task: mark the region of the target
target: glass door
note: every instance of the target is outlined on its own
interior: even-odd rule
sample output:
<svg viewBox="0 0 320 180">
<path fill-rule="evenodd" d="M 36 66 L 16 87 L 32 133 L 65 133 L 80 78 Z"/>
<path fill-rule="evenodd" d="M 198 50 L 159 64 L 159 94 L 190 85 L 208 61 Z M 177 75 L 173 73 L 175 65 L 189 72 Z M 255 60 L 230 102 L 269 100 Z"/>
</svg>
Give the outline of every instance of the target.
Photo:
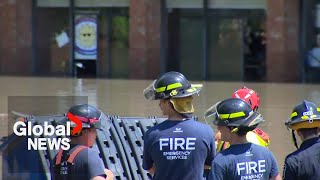
<svg viewBox="0 0 320 180">
<path fill-rule="evenodd" d="M 208 65 L 207 69 L 208 73 L 208 80 L 241 81 L 243 78 L 243 46 L 242 29 L 243 19 L 238 17 L 232 16 L 227 16 L 219 14 L 216 14 L 208 17 L 208 55 Z"/>
</svg>

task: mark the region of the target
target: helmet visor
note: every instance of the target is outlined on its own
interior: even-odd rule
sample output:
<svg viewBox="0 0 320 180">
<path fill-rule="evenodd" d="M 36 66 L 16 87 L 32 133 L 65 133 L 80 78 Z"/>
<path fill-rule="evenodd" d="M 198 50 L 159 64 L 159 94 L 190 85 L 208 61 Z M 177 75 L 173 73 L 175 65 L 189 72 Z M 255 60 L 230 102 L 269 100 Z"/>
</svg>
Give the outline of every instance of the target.
<svg viewBox="0 0 320 180">
<path fill-rule="evenodd" d="M 242 126 L 251 127 L 256 125 L 263 121 L 263 118 L 260 113 L 251 111 L 248 117 L 239 119 L 234 122 L 230 122 L 229 118 L 233 118 L 229 116 L 231 115 L 229 114 L 219 114 L 217 110 L 217 106 L 221 103 L 219 102 L 218 102 L 207 110 L 204 115 L 206 120 L 208 121 L 212 121 L 214 125 L 219 126 Z M 242 114 L 239 116 L 243 116 L 246 114 Z"/>
<path fill-rule="evenodd" d="M 100 117 L 97 119 L 89 119 L 90 125 L 90 126 L 95 128 L 98 129 L 102 129 L 102 120 L 106 120 L 107 116 L 106 118 L 105 114 L 100 111 Z"/>
<path fill-rule="evenodd" d="M 214 125 L 218 125 L 219 119 L 219 115 L 217 111 L 217 106 L 218 106 L 220 102 L 217 102 L 216 104 L 212 106 L 208 109 L 206 111 L 204 114 L 204 119 L 205 117 L 206 121 L 210 121 L 213 122 Z M 221 124 L 220 122 L 219 124 Z"/>
<path fill-rule="evenodd" d="M 155 97 L 156 91 L 154 87 L 154 85 L 156 81 L 155 79 L 153 82 L 154 83 L 151 83 L 148 87 L 143 90 L 143 92 L 145 99 L 150 100 L 155 100 Z"/>
</svg>

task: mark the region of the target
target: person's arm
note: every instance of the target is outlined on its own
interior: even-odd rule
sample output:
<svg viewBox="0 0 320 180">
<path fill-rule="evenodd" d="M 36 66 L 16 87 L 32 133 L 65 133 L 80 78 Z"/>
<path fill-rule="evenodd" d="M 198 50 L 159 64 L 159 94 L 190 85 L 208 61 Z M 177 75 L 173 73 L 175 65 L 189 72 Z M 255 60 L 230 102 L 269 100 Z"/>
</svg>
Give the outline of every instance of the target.
<svg viewBox="0 0 320 180">
<path fill-rule="evenodd" d="M 107 179 L 101 176 L 96 176 L 90 179 L 91 180 L 105 180 Z"/>
<path fill-rule="evenodd" d="M 93 180 L 114 180 L 114 174 L 112 173 L 113 172 L 107 169 L 105 169 L 105 174 L 106 172 L 107 177 L 105 178 L 101 176 L 96 176 L 90 179 Z"/>
<path fill-rule="evenodd" d="M 147 131 L 145 135 L 144 136 L 143 156 L 143 162 L 142 167 L 146 170 L 152 175 L 154 175 L 154 174 L 156 170 L 155 166 L 154 165 L 154 161 L 152 159 L 150 148 L 149 132 Z"/>
<path fill-rule="evenodd" d="M 105 172 L 107 176 L 106 180 L 113 180 L 114 178 L 114 174 L 112 173 L 113 172 L 108 169 L 105 169 Z"/>
<path fill-rule="evenodd" d="M 219 165 L 216 161 L 216 159 L 212 162 L 211 169 L 207 178 L 207 180 L 222 180 L 227 179 L 226 172 L 224 168 Z M 219 161 L 218 159 L 217 161 Z"/>
<path fill-rule="evenodd" d="M 204 177 L 208 177 L 208 175 L 210 172 L 212 162 L 216 154 L 216 149 L 215 145 L 216 145 L 215 141 L 214 134 L 210 126 L 208 126 L 208 135 L 207 140 L 208 146 L 207 155 L 204 166 Z"/>
<path fill-rule="evenodd" d="M 89 152 L 85 152 L 86 157 L 88 160 L 87 166 L 88 172 L 88 174 L 91 180 L 106 180 L 104 179 L 110 180 L 108 179 L 112 180 L 113 178 L 113 174 L 112 172 L 108 170 L 108 175 L 106 172 L 105 167 L 102 161 L 102 160 L 97 152 L 91 149 L 88 149 Z M 88 154 L 90 154 L 90 158 L 88 158 Z"/>
<path fill-rule="evenodd" d="M 296 177 L 296 171 L 295 173 L 293 166 L 292 168 L 290 161 L 289 163 L 287 158 L 286 158 L 284 166 L 283 171 L 282 179 L 285 180 L 294 180 L 296 179 L 295 175 Z"/>
<path fill-rule="evenodd" d="M 271 179 L 269 180 L 281 180 L 281 177 L 279 173 L 277 176 L 269 178 Z"/>
<path fill-rule="evenodd" d="M 208 149 L 207 154 L 208 154 L 206 158 L 205 165 L 205 169 L 210 169 L 210 167 L 214 158 L 216 154 L 215 140 L 213 131 L 212 131 L 211 127 L 207 128 L 209 129 L 208 136 Z"/>
<path fill-rule="evenodd" d="M 156 169 L 157 168 L 153 165 L 151 169 L 148 170 L 149 173 L 153 176 L 155 173 Z"/>
<path fill-rule="evenodd" d="M 271 168 L 270 172 L 269 177 L 270 180 L 281 180 L 281 175 L 280 177 L 278 166 L 275 158 L 273 154 L 269 151 L 270 153 L 269 155 L 271 159 Z"/>
</svg>

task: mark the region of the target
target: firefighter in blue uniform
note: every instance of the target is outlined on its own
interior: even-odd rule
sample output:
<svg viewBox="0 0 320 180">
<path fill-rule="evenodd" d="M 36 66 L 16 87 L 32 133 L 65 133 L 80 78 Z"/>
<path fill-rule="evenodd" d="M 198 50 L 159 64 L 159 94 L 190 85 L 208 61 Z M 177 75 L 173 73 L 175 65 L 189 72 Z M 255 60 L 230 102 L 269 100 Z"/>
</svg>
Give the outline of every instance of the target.
<svg viewBox="0 0 320 180">
<path fill-rule="evenodd" d="M 160 100 L 159 105 L 163 114 L 169 118 L 161 123 L 149 129 L 144 136 L 143 168 L 153 174 L 153 179 L 156 180 L 160 179 L 171 180 L 202 180 L 205 166 L 206 165 L 210 166 L 215 154 L 215 145 L 213 132 L 210 126 L 194 120 L 193 115 L 194 110 L 192 102 L 193 98 L 192 96 L 199 93 L 200 87 L 192 86 L 182 74 L 177 72 L 167 72 L 157 79 L 144 90 L 144 95 L 147 100 Z"/>
<path fill-rule="evenodd" d="M 228 180 L 251 179 L 265 179 L 280 180 L 281 178 L 276 161 L 272 153 L 266 148 L 259 145 L 248 142 L 246 136 L 247 132 L 254 130 L 263 119 L 260 113 L 251 109 L 249 104 L 239 98 L 229 98 L 214 105 L 205 112 L 205 118 L 208 120 L 212 120 L 214 125 L 216 125 L 221 134 L 221 140 L 226 141 L 230 143 L 230 147 L 218 153 L 212 163 L 210 172 L 208 178 L 210 180 L 222 180 L 226 179 Z"/>
<path fill-rule="evenodd" d="M 320 109 L 313 102 L 303 101 L 295 106 L 292 112 L 289 120 L 285 123 L 288 128 L 292 129 L 292 135 L 294 143 L 298 150 L 290 154 L 286 157 L 283 172 L 283 179 L 288 180 L 320 180 L 320 140 L 319 136 L 320 118 Z M 296 131 L 302 142 L 299 149 L 298 147 L 294 131 Z"/>
</svg>

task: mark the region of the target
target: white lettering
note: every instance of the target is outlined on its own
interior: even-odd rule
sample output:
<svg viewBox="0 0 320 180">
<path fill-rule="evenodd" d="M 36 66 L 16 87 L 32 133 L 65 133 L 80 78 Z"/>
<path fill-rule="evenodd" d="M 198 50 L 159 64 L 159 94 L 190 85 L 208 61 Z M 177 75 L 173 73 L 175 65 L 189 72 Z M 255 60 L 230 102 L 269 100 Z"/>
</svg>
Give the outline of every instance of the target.
<svg viewBox="0 0 320 180">
<path fill-rule="evenodd" d="M 241 176 L 241 180 L 258 180 L 262 179 L 263 175 L 264 174 L 254 174 L 250 175 L 247 175 Z"/>
<path fill-rule="evenodd" d="M 28 129 L 27 127 L 28 131 L 28 136 L 31 136 L 32 134 L 32 123 L 30 122 L 31 121 L 27 122 Z"/>
<path fill-rule="evenodd" d="M 249 168 L 249 174 L 252 174 L 252 171 L 254 171 L 254 173 L 257 173 L 257 163 L 255 162 L 248 162 Z"/>
<path fill-rule="evenodd" d="M 34 149 L 35 150 L 47 150 L 47 143 L 50 150 L 56 149 L 57 151 L 60 147 L 64 150 L 66 150 L 70 149 L 70 139 L 68 138 L 48 139 L 50 138 L 28 138 L 28 150 Z"/>
<path fill-rule="evenodd" d="M 47 138 L 34 138 L 35 140 L 38 139 L 38 150 L 47 150 L 47 148 L 46 144 Z"/>
<path fill-rule="evenodd" d="M 66 126 L 62 125 L 58 125 L 55 127 L 47 122 L 44 122 L 44 125 L 34 125 L 33 127 L 31 122 L 27 122 L 27 125 L 25 122 L 19 121 L 15 123 L 13 127 L 13 132 L 18 136 L 31 136 L 33 135 L 38 136 L 42 135 L 47 136 L 51 136 L 55 134 L 57 136 L 70 136 L 70 122 L 67 122 Z"/>
<path fill-rule="evenodd" d="M 15 135 L 20 136 L 25 136 L 26 134 L 26 124 L 24 122 L 20 121 L 19 121 L 15 123 L 13 127 L 13 131 Z M 19 132 L 18 130 L 18 126 L 20 125 L 23 126 L 19 128 Z"/>
<path fill-rule="evenodd" d="M 67 131 L 66 136 L 70 136 L 71 132 L 70 128 L 71 130 L 71 122 L 68 121 L 67 124 Z"/>
<path fill-rule="evenodd" d="M 70 148 L 70 139 L 68 138 L 63 138 L 61 141 L 61 145 L 62 143 L 61 148 L 64 150 L 69 150 Z"/>
<path fill-rule="evenodd" d="M 264 160 L 258 160 L 258 169 L 260 173 L 262 172 L 266 172 L 266 161 Z"/>
<path fill-rule="evenodd" d="M 47 150 L 47 148 L 54 150 L 53 149 L 59 150 L 60 145 L 63 150 L 67 150 L 70 149 L 70 139 L 68 138 L 45 138 L 45 137 L 54 135 L 59 136 L 65 137 L 70 135 L 70 122 L 67 122 L 66 126 L 62 125 L 59 125 L 55 127 L 47 122 L 44 122 L 44 125 L 34 125 L 33 127 L 31 122 L 27 122 L 27 125 L 25 122 L 19 121 L 14 124 L 13 129 L 14 134 L 18 136 L 33 136 L 34 138 L 29 137 L 28 140 L 28 150 Z M 168 143 L 163 143 L 163 146 L 168 146 Z M 41 138 L 36 136 L 45 136 Z"/>
<path fill-rule="evenodd" d="M 187 150 L 194 150 L 195 148 L 195 144 L 196 138 L 187 138 L 186 149 Z M 193 141 L 195 142 L 192 142 Z"/>
<path fill-rule="evenodd" d="M 35 125 L 32 129 L 32 131 L 35 136 L 39 136 L 43 134 L 43 127 L 40 125 Z M 38 131 L 36 130 L 39 129 Z"/>
<path fill-rule="evenodd" d="M 241 163 L 237 163 L 237 174 L 240 175 L 241 174 L 241 170 L 245 170 L 246 168 L 245 167 L 241 167 L 241 166 L 245 166 L 245 163 L 243 162 Z"/>
<path fill-rule="evenodd" d="M 159 142 L 160 146 L 160 151 L 162 151 L 164 146 L 168 146 L 168 143 L 167 143 L 169 140 L 169 138 L 160 138 Z"/>
<path fill-rule="evenodd" d="M 48 139 L 48 145 L 51 151 L 53 149 L 59 150 L 59 149 L 61 138 L 56 139 L 56 138 L 52 139 Z"/>
<path fill-rule="evenodd" d="M 245 162 L 237 163 L 237 172 L 239 176 L 243 170 L 244 171 L 245 171 L 246 176 L 247 175 L 261 173 L 266 172 L 266 164 L 265 160 L 258 160 L 258 163 L 254 161 Z"/>
<path fill-rule="evenodd" d="M 183 150 L 185 149 L 183 145 L 185 144 L 185 139 L 183 138 L 175 138 L 175 143 L 174 150 L 177 150 L 178 149 L 178 145 L 182 151 Z M 180 140 L 180 144 L 179 142 Z"/>
<path fill-rule="evenodd" d="M 54 135 L 55 131 L 53 130 L 55 130 L 54 126 L 50 125 L 48 125 L 48 122 L 44 122 L 44 135 L 49 136 L 50 136 Z"/>
<path fill-rule="evenodd" d="M 37 146 L 38 142 L 37 144 L 37 138 L 33 139 L 32 138 L 28 138 L 28 150 L 35 149 L 33 150 L 37 150 L 38 144 Z M 32 145 L 32 149 L 31 147 Z"/>
<path fill-rule="evenodd" d="M 194 150 L 195 148 L 195 144 L 196 138 L 162 138 L 159 140 L 160 150 L 164 150 L 164 147 L 169 147 L 169 150 Z"/>
<path fill-rule="evenodd" d="M 56 128 L 56 136 L 62 136 L 66 135 L 65 132 L 65 126 L 63 125 L 57 125 Z"/>
</svg>

